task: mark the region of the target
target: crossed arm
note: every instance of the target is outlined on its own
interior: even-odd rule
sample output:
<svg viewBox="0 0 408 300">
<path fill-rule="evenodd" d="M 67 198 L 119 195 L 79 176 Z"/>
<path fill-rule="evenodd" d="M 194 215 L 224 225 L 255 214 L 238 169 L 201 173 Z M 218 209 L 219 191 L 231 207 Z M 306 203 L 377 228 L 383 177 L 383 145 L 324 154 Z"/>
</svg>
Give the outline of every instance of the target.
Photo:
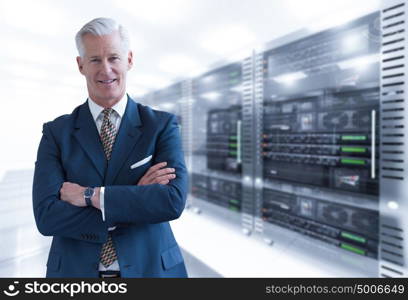
<svg viewBox="0 0 408 300">
<path fill-rule="evenodd" d="M 167 164 L 167 162 L 161 162 L 149 168 L 142 178 L 138 181 L 137 185 L 162 184 L 164 185 L 169 183 L 173 179 L 176 177 L 175 170 L 174 168 L 164 168 Z M 60 199 L 69 203 L 75 206 L 81 207 L 85 207 L 86 205 L 83 194 L 86 187 L 80 186 L 79 184 L 68 182 L 64 182 L 60 190 Z M 100 209 L 100 187 L 96 187 L 94 196 L 91 199 L 93 207 Z"/>
</svg>

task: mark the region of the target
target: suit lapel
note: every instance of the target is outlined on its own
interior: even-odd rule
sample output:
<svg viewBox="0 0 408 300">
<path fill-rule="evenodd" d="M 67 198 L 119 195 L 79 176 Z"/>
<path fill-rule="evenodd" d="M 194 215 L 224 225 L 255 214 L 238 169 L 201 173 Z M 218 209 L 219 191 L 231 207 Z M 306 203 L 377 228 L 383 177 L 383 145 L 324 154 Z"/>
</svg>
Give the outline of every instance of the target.
<svg viewBox="0 0 408 300">
<path fill-rule="evenodd" d="M 142 123 L 141 122 L 137 105 L 129 96 L 125 113 L 121 121 L 121 124 L 113 146 L 111 158 L 109 162 L 105 180 L 106 184 L 112 184 L 117 176 L 120 170 L 137 143 L 142 133 L 141 128 Z"/>
<path fill-rule="evenodd" d="M 79 110 L 78 117 L 75 124 L 75 128 L 74 135 L 83 149 L 85 151 L 100 175 L 103 180 L 105 172 L 107 162 L 105 156 L 98 132 L 87 102 L 85 103 L 81 105 Z"/>
</svg>

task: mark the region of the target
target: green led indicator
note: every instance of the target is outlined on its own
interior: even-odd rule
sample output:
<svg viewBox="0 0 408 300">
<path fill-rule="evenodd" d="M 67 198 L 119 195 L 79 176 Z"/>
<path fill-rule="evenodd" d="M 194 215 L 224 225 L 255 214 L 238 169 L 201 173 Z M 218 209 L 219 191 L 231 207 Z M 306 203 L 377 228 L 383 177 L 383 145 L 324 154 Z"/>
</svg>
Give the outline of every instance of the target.
<svg viewBox="0 0 408 300">
<path fill-rule="evenodd" d="M 342 147 L 341 150 L 343 152 L 360 153 L 364 153 L 366 152 L 366 148 L 360 147 Z"/>
<path fill-rule="evenodd" d="M 235 200 L 231 199 L 230 198 L 229 203 L 236 204 L 238 205 L 239 204 L 238 200 Z"/>
<path fill-rule="evenodd" d="M 237 155 L 237 152 L 235 151 L 231 151 L 230 150 L 229 155 Z"/>
<path fill-rule="evenodd" d="M 230 142 L 229 147 L 235 147 L 236 149 L 237 145 L 236 143 L 231 143 Z"/>
<path fill-rule="evenodd" d="M 229 206 L 229 209 L 234 211 L 238 211 L 238 208 L 237 208 L 233 206 Z"/>
<path fill-rule="evenodd" d="M 365 165 L 365 160 L 355 159 L 341 159 L 341 163 L 346 164 Z"/>
<path fill-rule="evenodd" d="M 233 140 L 237 140 L 237 136 L 230 136 L 229 139 Z"/>
<path fill-rule="evenodd" d="M 237 79 L 233 79 L 229 80 L 230 85 L 231 84 L 235 84 L 239 82 L 239 80 Z"/>
<path fill-rule="evenodd" d="M 348 135 L 346 136 L 342 136 L 341 139 L 343 140 L 347 140 L 358 141 L 365 140 L 368 138 L 365 136 L 352 136 Z"/>
<path fill-rule="evenodd" d="M 366 243 L 366 239 L 362 237 L 349 233 L 345 232 L 341 232 L 341 236 L 348 239 L 362 243 Z"/>
<path fill-rule="evenodd" d="M 365 255 L 366 252 L 363 250 L 352 246 L 347 244 L 343 244 L 342 242 L 341 247 L 342 248 L 349 251 L 362 255 Z"/>
</svg>

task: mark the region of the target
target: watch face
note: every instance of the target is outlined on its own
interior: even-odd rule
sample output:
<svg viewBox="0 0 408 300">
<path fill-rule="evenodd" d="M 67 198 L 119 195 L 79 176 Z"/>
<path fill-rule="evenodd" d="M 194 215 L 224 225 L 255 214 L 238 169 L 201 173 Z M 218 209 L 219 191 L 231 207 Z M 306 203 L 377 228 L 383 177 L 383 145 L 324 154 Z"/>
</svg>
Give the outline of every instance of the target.
<svg viewBox="0 0 408 300">
<path fill-rule="evenodd" d="M 89 198 L 93 196 L 94 190 L 94 189 L 89 187 L 87 188 L 86 188 L 84 192 L 84 196 Z"/>
</svg>

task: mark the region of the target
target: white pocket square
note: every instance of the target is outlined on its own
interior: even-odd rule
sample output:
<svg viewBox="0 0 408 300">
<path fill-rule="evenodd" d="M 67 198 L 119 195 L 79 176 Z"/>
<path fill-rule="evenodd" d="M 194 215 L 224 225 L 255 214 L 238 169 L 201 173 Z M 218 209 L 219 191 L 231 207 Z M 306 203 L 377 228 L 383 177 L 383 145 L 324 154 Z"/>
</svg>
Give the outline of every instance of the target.
<svg viewBox="0 0 408 300">
<path fill-rule="evenodd" d="M 148 162 L 152 159 L 152 155 L 149 156 L 137 162 L 130 166 L 131 169 L 134 169 Z"/>
</svg>

